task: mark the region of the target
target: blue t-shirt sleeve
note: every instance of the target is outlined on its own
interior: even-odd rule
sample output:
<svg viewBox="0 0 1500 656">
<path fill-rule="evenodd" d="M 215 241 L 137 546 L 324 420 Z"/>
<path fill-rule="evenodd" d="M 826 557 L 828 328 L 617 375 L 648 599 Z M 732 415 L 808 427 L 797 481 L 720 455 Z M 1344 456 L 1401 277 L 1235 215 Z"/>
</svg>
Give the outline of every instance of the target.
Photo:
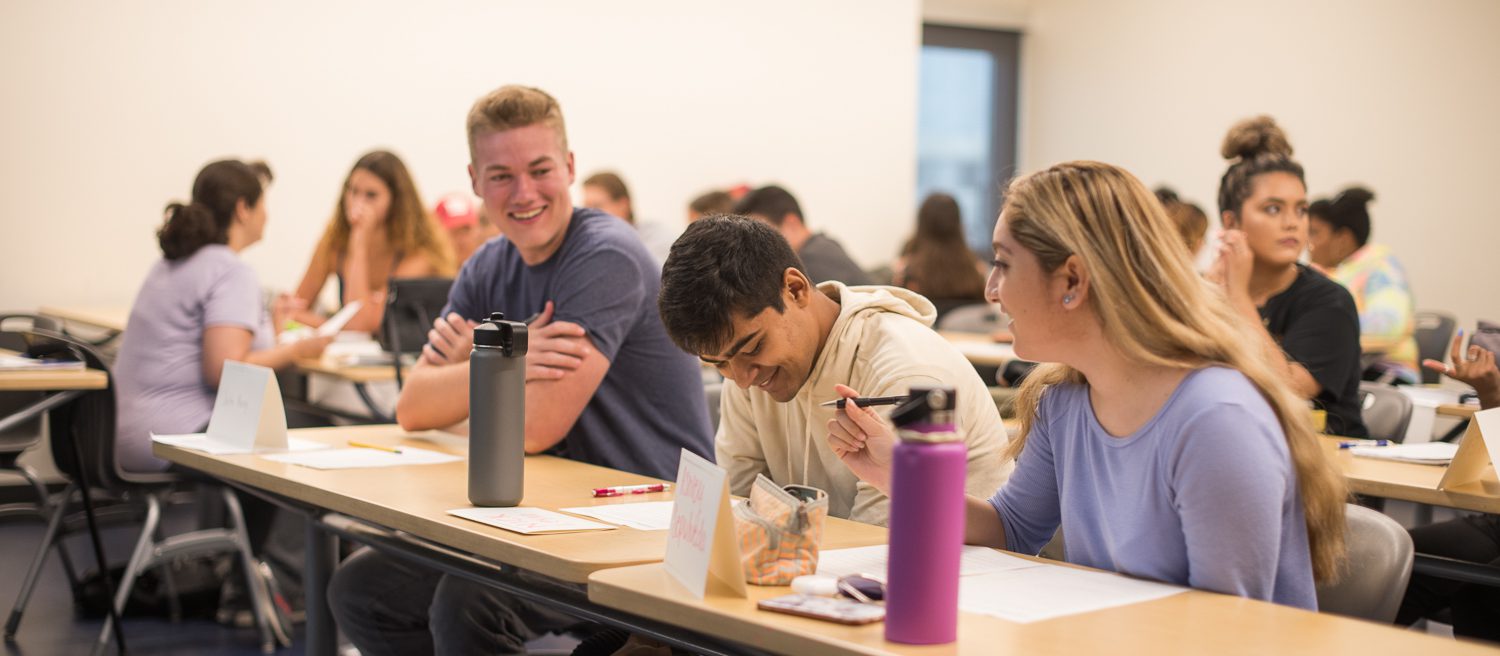
<svg viewBox="0 0 1500 656">
<path fill-rule="evenodd" d="M 204 299 L 203 312 L 203 323 L 205 327 L 217 325 L 233 325 L 243 327 L 254 333 L 260 325 L 261 305 L 259 282 L 253 268 L 241 262 L 234 262 L 211 283 Z"/>
<path fill-rule="evenodd" d="M 1049 415 L 1045 408 L 1052 393 L 1045 393 L 1040 405 L 1039 417 L 1032 428 L 1012 474 L 989 501 L 999 515 L 1005 532 L 1007 550 L 1028 554 L 1036 554 L 1051 540 L 1060 523 L 1060 500 L 1053 448 L 1046 419 Z"/>
<path fill-rule="evenodd" d="M 481 321 L 488 317 L 490 312 L 499 310 L 484 307 L 489 303 L 487 288 L 497 274 L 493 269 L 493 264 L 498 258 L 493 255 L 494 244 L 487 244 L 479 249 L 462 267 L 451 288 L 446 306 L 440 316 L 446 316 L 451 312 L 473 321 Z"/>
<path fill-rule="evenodd" d="M 1261 600 L 1272 600 L 1283 541 L 1283 514 L 1288 502 L 1296 502 L 1290 461 L 1283 433 L 1273 419 L 1239 404 L 1223 403 L 1198 413 L 1182 427 L 1180 443 L 1170 469 L 1173 501 L 1181 520 L 1188 560 L 1190 586 Z"/>
<path fill-rule="evenodd" d="M 644 276 L 660 274 L 643 270 L 638 260 L 615 248 L 600 248 L 584 258 L 575 258 L 568 270 L 559 272 L 555 291 L 551 298 L 554 303 L 554 319 L 578 324 L 584 328 L 596 348 L 611 362 L 642 315 L 642 304 L 646 302 Z"/>
</svg>

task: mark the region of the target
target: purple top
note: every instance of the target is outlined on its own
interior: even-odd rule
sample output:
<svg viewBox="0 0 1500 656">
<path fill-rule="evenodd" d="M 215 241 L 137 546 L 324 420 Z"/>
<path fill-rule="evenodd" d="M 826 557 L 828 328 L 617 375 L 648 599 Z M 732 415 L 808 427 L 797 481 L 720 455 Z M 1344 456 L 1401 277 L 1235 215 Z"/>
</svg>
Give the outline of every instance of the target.
<svg viewBox="0 0 1500 656">
<path fill-rule="evenodd" d="M 1001 516 L 1008 550 L 1035 555 L 1062 525 L 1067 561 L 1161 581 L 1316 610 L 1316 598 L 1305 522 L 1295 474 L 1284 435 L 1269 404 L 1240 372 L 1214 366 L 1189 373 L 1152 420 L 1129 437 L 1111 437 L 1095 419 L 1087 385 L 1056 385 L 1043 393 L 1038 418 L 1012 476 L 989 501 Z"/>
<path fill-rule="evenodd" d="M 205 382 L 202 367 L 204 332 L 210 326 L 225 325 L 242 327 L 253 332 L 253 351 L 270 347 L 272 333 L 264 312 L 257 273 L 225 245 L 210 245 L 179 261 L 160 260 L 154 265 L 136 296 L 113 370 L 118 410 L 115 453 L 122 470 L 144 472 L 165 470 L 168 463 L 151 455 L 150 433 L 177 434 L 204 431 L 211 415 L 218 381 Z"/>
</svg>

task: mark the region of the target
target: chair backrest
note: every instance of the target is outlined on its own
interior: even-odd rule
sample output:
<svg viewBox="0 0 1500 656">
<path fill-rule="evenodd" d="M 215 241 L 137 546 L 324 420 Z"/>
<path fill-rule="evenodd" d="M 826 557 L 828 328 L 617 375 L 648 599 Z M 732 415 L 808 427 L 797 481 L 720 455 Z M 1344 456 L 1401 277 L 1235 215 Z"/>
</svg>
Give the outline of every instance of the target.
<svg viewBox="0 0 1500 656">
<path fill-rule="evenodd" d="M 1372 382 L 1361 382 L 1359 388 L 1362 411 L 1361 416 L 1371 438 L 1391 440 L 1397 442 L 1404 440 L 1413 412 L 1413 401 L 1393 386 Z"/>
<path fill-rule="evenodd" d="M 1415 316 L 1415 339 L 1417 343 L 1420 359 L 1431 359 L 1443 361 L 1448 354 L 1451 342 L 1456 329 L 1456 320 L 1453 315 L 1441 312 L 1429 311 L 1418 311 Z M 1423 368 L 1420 373 L 1423 384 L 1435 384 L 1440 382 L 1441 373 Z"/>
<path fill-rule="evenodd" d="M 61 324 L 53 318 L 27 313 L 0 313 L 0 348 L 20 353 L 26 351 L 28 345 L 23 334 L 26 330 L 38 329 L 61 332 Z M 41 420 L 37 418 L 4 431 L 0 431 L 0 461 L 6 461 L 40 440 Z M 41 400 L 44 394 L 39 392 L 0 392 L 0 416 L 5 416 Z"/>
<path fill-rule="evenodd" d="M 449 278 L 433 278 L 390 279 L 387 291 L 386 304 L 379 339 L 382 348 L 394 354 L 420 352 L 427 339 L 427 333 L 447 302 L 453 280 Z"/>
<path fill-rule="evenodd" d="M 720 403 L 724 382 L 719 380 L 719 382 L 705 383 L 704 388 L 706 399 L 711 420 L 711 428 L 716 436 L 720 420 Z"/>
<path fill-rule="evenodd" d="M 987 303 L 972 303 L 949 309 L 939 320 L 936 327 L 941 330 L 947 330 L 978 333 L 989 333 L 993 332 L 1001 327 L 1001 322 L 997 311 Z"/>
<path fill-rule="evenodd" d="M 124 493 L 131 485 L 120 475 L 114 455 L 116 411 L 113 376 L 106 362 L 91 346 L 75 338 L 51 331 L 26 331 L 34 338 L 45 338 L 60 342 L 88 367 L 105 372 L 107 384 L 104 389 L 83 392 L 79 397 L 52 410 L 49 415 L 49 439 L 52 458 L 58 470 L 74 481 L 86 480 L 91 486 L 117 493 Z"/>
<path fill-rule="evenodd" d="M 1346 506 L 1346 542 L 1348 546 L 1348 560 L 1342 576 L 1336 583 L 1320 585 L 1316 591 L 1320 611 L 1387 623 L 1394 621 L 1409 580 L 1414 561 L 1414 547 L 1408 532 L 1396 521 L 1372 509 L 1350 504 Z"/>
</svg>

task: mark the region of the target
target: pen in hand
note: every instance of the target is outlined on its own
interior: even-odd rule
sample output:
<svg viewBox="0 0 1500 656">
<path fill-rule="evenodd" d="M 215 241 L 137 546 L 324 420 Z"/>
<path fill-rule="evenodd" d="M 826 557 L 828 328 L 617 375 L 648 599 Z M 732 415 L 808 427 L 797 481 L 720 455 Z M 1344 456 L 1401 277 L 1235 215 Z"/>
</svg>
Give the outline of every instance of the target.
<svg viewBox="0 0 1500 656">
<path fill-rule="evenodd" d="M 877 397 L 859 397 L 852 399 L 856 406 L 861 407 L 866 407 L 882 405 L 897 405 L 905 402 L 910 399 L 910 395 L 898 395 L 900 396 Z M 822 407 L 835 407 L 843 410 L 851 399 L 845 398 L 841 398 L 832 401 L 828 401 L 819 405 Z"/>
</svg>

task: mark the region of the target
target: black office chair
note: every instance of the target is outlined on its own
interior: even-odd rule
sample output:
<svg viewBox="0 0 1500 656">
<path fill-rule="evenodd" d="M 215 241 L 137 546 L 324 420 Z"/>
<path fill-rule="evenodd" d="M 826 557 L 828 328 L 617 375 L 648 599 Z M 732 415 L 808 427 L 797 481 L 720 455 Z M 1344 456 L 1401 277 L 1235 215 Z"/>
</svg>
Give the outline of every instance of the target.
<svg viewBox="0 0 1500 656">
<path fill-rule="evenodd" d="M 391 279 L 387 290 L 386 305 L 379 337 L 382 348 L 392 354 L 398 391 L 403 384 L 402 354 L 419 354 L 427 341 L 427 334 L 439 314 L 446 305 L 453 280 L 449 278 L 425 278 Z"/>
<path fill-rule="evenodd" d="M 1415 316 L 1415 339 L 1417 343 L 1420 359 L 1429 359 L 1444 361 L 1449 353 L 1451 341 L 1456 330 L 1456 320 L 1451 314 L 1433 311 L 1418 311 Z M 1441 380 L 1441 373 L 1421 366 L 1420 373 L 1422 384 L 1438 384 Z"/>
<path fill-rule="evenodd" d="M 85 343 L 60 334 L 32 330 L 34 335 L 61 341 L 91 368 L 105 372 L 108 382 L 105 389 L 88 392 L 52 411 L 50 438 L 54 463 L 71 481 L 54 506 L 45 533 L 6 626 L 7 637 L 14 636 L 47 554 L 58 542 L 60 530 L 77 493 L 90 513 L 90 496 L 101 492 L 145 511 L 142 528 L 113 599 L 115 615 L 122 613 L 138 575 L 147 570 L 186 555 L 231 552 L 238 554 L 252 599 L 263 652 L 272 653 L 281 637 L 272 631 L 269 594 L 252 551 L 238 498 L 230 488 L 219 486 L 230 527 L 203 529 L 165 538 L 161 538 L 161 507 L 167 495 L 183 484 L 195 481 L 173 472 L 143 474 L 120 470 L 115 457 L 116 404 L 112 372 L 96 351 Z M 108 645 L 115 624 L 112 618 L 105 620 L 93 652 L 100 655 Z M 101 571 L 109 571 L 96 533 L 93 537 Z M 169 567 L 165 576 L 169 597 L 176 598 Z"/>
</svg>

